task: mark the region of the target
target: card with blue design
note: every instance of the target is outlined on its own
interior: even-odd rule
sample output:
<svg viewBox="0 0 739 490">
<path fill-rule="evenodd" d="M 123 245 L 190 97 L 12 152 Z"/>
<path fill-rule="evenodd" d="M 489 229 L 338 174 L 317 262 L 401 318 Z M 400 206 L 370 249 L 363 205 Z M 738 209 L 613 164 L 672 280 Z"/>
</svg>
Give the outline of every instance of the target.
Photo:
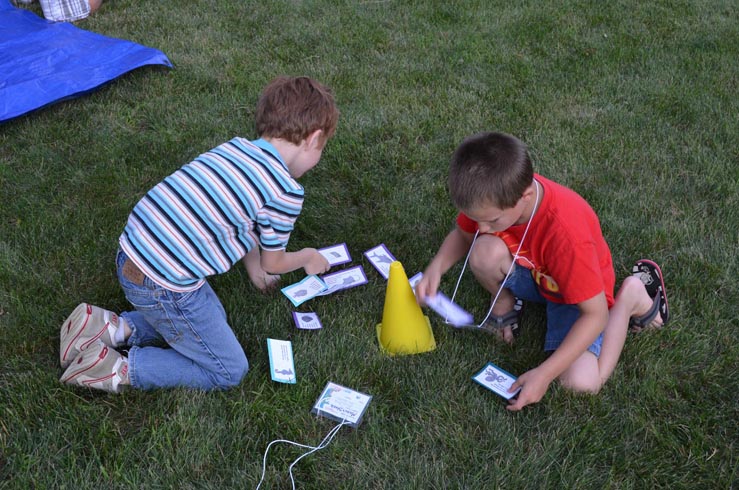
<svg viewBox="0 0 739 490">
<path fill-rule="evenodd" d="M 324 256 L 332 267 L 350 262 L 352 260 L 346 245 L 345 243 L 339 244 L 319 249 L 318 250 L 319 253 Z"/>
<path fill-rule="evenodd" d="M 391 263 L 397 260 L 383 243 L 364 252 L 364 254 L 370 262 L 386 280 L 389 278 L 389 271 Z"/>
<path fill-rule="evenodd" d="M 316 313 L 310 312 L 293 312 L 292 314 L 295 324 L 298 329 L 309 330 L 314 330 L 321 329 L 322 325 Z"/>
<path fill-rule="evenodd" d="M 506 399 L 510 399 L 514 397 L 520 392 L 520 388 L 513 393 L 509 393 L 508 390 L 517 378 L 508 372 L 489 362 L 485 367 L 472 378 L 476 382 Z"/>
<path fill-rule="evenodd" d="M 363 269 L 361 265 L 358 265 L 333 273 L 321 276 L 321 278 L 328 288 L 318 294 L 321 296 L 331 294 L 341 290 L 347 289 L 362 285 L 368 282 Z"/>
<path fill-rule="evenodd" d="M 321 278 L 316 275 L 309 275 L 299 282 L 281 289 L 282 293 L 290 299 L 294 306 L 298 306 L 303 303 L 315 297 L 327 289 L 327 286 Z"/>
<path fill-rule="evenodd" d="M 278 382 L 292 384 L 296 384 L 296 379 L 293 354 L 291 341 L 280 340 L 268 338 L 267 342 L 271 376 L 272 380 Z"/>
</svg>

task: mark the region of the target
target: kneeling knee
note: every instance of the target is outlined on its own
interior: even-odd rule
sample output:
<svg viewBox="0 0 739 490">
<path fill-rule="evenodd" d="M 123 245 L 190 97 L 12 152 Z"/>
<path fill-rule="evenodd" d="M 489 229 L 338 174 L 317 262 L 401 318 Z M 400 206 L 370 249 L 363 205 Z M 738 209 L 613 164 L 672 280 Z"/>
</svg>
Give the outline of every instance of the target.
<svg viewBox="0 0 739 490">
<path fill-rule="evenodd" d="M 249 368 L 248 361 L 244 355 L 243 359 L 233 362 L 224 373 L 216 377 L 213 381 L 216 389 L 225 390 L 231 389 L 239 385 L 248 372 Z"/>
<path fill-rule="evenodd" d="M 561 379 L 560 382 L 562 386 L 571 391 L 578 393 L 590 394 L 594 395 L 598 394 L 603 385 L 600 380 L 592 379 L 567 379 L 565 380 Z"/>
</svg>

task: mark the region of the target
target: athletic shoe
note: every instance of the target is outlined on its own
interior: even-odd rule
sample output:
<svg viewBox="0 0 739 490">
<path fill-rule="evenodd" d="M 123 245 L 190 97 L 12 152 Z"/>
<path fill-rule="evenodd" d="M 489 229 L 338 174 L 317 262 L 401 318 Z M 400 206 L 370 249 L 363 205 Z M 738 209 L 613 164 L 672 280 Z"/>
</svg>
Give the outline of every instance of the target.
<svg viewBox="0 0 739 490">
<path fill-rule="evenodd" d="M 83 352 L 79 354 L 63 374 L 59 381 L 67 384 L 99 389 L 113 393 L 121 393 L 124 382 L 128 383 L 128 360 L 117 351 L 101 342 L 97 341 Z"/>
<path fill-rule="evenodd" d="M 62 368 L 68 367 L 79 353 L 89 348 L 99 340 L 108 346 L 115 347 L 114 336 L 119 324 L 119 316 L 112 312 L 83 302 L 74 310 L 61 327 L 60 338 L 60 363 Z"/>
</svg>

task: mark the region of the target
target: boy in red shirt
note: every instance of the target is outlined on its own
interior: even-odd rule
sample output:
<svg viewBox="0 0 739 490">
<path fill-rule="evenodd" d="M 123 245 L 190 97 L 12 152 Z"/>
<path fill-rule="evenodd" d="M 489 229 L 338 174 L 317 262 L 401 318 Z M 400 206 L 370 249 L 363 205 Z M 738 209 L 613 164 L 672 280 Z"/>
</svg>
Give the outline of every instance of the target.
<svg viewBox="0 0 739 490">
<path fill-rule="evenodd" d="M 642 259 L 634 265 L 633 275 L 625 279 L 614 300 L 615 277 L 610 251 L 603 237 L 597 216 L 585 200 L 573 191 L 534 173 L 526 146 L 514 136 L 498 133 L 481 133 L 465 140 L 454 153 L 450 167 L 449 186 L 452 200 L 459 211 L 456 228 L 449 233 L 415 289 L 419 300 L 436 294 L 442 275 L 466 254 L 475 277 L 493 296 L 491 310 L 479 328 L 497 333 L 510 344 L 517 329 L 522 300 L 545 303 L 547 308 L 547 330 L 544 349 L 552 353 L 541 365 L 520 375 L 509 391 L 522 390 L 508 405 L 509 410 L 518 410 L 541 399 L 554 379 L 573 391 L 597 393 L 614 370 L 622 350 L 627 332 L 660 327 L 668 321 L 669 313 L 662 274 L 656 263 Z"/>
</svg>

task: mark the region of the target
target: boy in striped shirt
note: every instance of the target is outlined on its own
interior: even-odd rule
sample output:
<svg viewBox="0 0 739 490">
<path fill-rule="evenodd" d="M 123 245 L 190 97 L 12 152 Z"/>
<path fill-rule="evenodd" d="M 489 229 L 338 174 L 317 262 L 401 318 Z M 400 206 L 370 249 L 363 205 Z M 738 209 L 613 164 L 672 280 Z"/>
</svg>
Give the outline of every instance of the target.
<svg viewBox="0 0 739 490">
<path fill-rule="evenodd" d="M 237 385 L 249 369 L 247 359 L 226 318 L 225 310 L 205 278 L 228 271 L 236 263 L 243 260 L 252 283 L 264 290 L 274 285 L 280 274 L 303 268 L 307 274 L 320 274 L 330 269 L 327 260 L 312 247 L 287 253 L 287 243 L 303 204 L 304 189 L 296 180 L 317 164 L 328 139 L 334 134 L 339 114 L 330 89 L 306 77 L 274 79 L 263 92 L 257 104 L 256 117 L 257 141 L 235 138 L 203 154 L 156 185 L 136 205 L 119 240 L 117 275 L 126 296 L 135 309 L 120 315 L 85 303 L 79 305 L 62 325 L 60 337 L 60 363 L 65 370 L 61 382 L 119 393 L 126 384 L 142 390 L 182 386 L 206 390 L 231 388 Z M 130 348 L 127 358 L 115 350 L 118 346 Z"/>
</svg>

